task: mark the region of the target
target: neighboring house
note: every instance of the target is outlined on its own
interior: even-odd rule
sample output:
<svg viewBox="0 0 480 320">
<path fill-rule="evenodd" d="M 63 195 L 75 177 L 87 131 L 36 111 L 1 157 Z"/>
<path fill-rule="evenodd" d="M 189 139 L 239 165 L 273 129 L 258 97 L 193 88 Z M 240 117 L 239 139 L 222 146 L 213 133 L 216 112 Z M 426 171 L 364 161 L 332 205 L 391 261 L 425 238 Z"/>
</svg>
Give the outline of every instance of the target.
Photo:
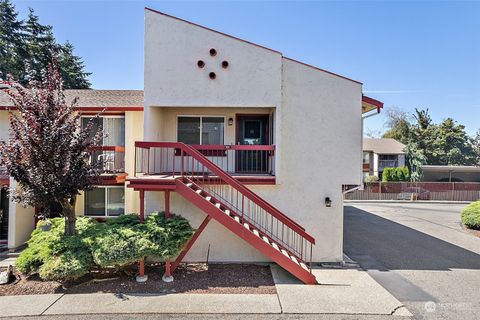
<svg viewBox="0 0 480 320">
<path fill-rule="evenodd" d="M 421 182 L 480 182 L 480 166 L 466 166 L 432 165 L 421 165 L 422 177 Z"/>
<path fill-rule="evenodd" d="M 404 151 L 405 145 L 393 139 L 385 138 L 377 139 L 363 138 L 363 173 L 364 177 L 371 175 L 374 175 L 380 178 L 384 168 L 391 167 L 400 167 L 405 166 L 405 153 Z"/>
<path fill-rule="evenodd" d="M 113 133 L 100 153 L 125 150 L 125 166 L 115 158 L 106 169 L 106 185 L 84 195 L 77 208 L 77 213 L 95 216 L 113 216 L 125 212 L 139 212 L 141 216 L 156 211 L 174 212 L 187 218 L 198 231 L 177 260 L 170 266 L 173 271 L 184 255 L 187 261 L 243 262 L 274 261 L 306 283 L 316 281 L 311 272 L 311 262 L 339 262 L 343 260 L 343 205 L 342 186 L 361 185 L 362 127 L 362 114 L 379 111 L 384 105 L 379 101 L 362 95 L 362 83 L 322 69 L 285 57 L 279 52 L 146 8 L 145 15 L 145 35 L 144 102 L 141 92 L 107 91 L 102 95 L 99 90 L 75 91 L 71 96 L 80 95 L 80 111 L 88 117 L 105 106 L 109 117 L 101 121 Z M 33 228 L 33 209 L 22 209 L 10 203 L 9 247 L 13 248 L 23 243 Z M 8 122 L 6 111 L 0 111 L 0 124 Z M 123 115 L 125 138 L 121 128 Z M 125 99 L 115 99 L 120 93 Z"/>
<path fill-rule="evenodd" d="M 65 90 L 67 101 L 72 101 L 75 97 L 79 97 L 77 110 L 82 114 L 81 121 L 83 126 L 90 118 L 100 112 L 104 111 L 95 126 L 101 125 L 108 135 L 92 156 L 92 162 L 102 158 L 106 161 L 104 171 L 101 177 L 101 183 L 93 190 L 81 194 L 77 200 L 76 211 L 77 215 L 85 215 L 100 218 L 113 217 L 123 213 L 132 212 L 138 212 L 139 208 L 138 198 L 131 189 L 125 188 L 125 180 L 128 174 L 134 172 L 134 142 L 143 139 L 143 91 L 139 90 Z M 35 220 L 33 208 L 25 208 L 12 202 L 7 195 L 7 188 L 1 188 L 0 209 L 0 242 L 8 242 L 8 248 L 13 249 L 18 247 L 25 243 L 34 227 Z M 9 118 L 8 110 L 12 105 L 7 95 L 0 90 L 0 139 L 8 139 Z M 0 185 L 14 187 L 15 181 L 6 176 L 4 172 L 0 169 Z"/>
</svg>

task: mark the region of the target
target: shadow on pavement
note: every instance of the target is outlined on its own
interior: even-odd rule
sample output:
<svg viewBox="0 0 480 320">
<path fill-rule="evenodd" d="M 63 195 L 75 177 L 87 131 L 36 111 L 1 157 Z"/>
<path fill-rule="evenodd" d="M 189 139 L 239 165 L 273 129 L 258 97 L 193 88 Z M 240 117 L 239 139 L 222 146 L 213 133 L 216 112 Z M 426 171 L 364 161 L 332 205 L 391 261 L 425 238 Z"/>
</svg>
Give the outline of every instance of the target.
<svg viewBox="0 0 480 320">
<path fill-rule="evenodd" d="M 353 259 L 358 261 L 363 268 L 385 271 L 392 270 L 447 270 L 454 269 L 480 269 L 480 255 L 455 245 L 405 226 L 352 206 L 344 206 L 344 252 Z"/>
</svg>

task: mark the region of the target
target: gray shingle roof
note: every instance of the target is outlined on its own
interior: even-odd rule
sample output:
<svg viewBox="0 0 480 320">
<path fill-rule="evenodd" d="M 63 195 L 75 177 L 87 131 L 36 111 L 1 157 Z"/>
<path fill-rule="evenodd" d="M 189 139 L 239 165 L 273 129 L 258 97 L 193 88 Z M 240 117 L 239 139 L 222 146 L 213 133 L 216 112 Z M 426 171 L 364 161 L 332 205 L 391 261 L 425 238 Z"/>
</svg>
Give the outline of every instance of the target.
<svg viewBox="0 0 480 320">
<path fill-rule="evenodd" d="M 143 107 L 143 90 L 102 90 L 85 89 L 81 90 L 65 90 L 65 93 L 67 101 L 71 101 L 76 97 L 78 97 L 78 106 L 81 107 Z M 6 93 L 0 90 L 0 107 L 12 106 L 12 103 Z"/>
<path fill-rule="evenodd" d="M 406 146 L 398 141 L 394 139 L 387 138 L 381 139 L 375 139 L 363 138 L 363 151 L 371 151 L 378 154 L 405 154 L 404 149 Z"/>
</svg>

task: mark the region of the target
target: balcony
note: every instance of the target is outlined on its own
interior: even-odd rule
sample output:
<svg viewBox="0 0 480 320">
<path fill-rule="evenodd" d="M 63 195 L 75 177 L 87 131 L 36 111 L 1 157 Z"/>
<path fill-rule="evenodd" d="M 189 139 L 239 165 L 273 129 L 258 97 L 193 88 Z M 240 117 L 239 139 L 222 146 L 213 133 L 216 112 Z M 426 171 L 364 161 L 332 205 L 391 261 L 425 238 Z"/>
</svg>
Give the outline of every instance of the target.
<svg viewBox="0 0 480 320">
<path fill-rule="evenodd" d="M 90 161 L 96 162 L 100 161 L 104 161 L 104 174 L 116 174 L 125 172 L 125 147 L 121 146 L 98 146 L 92 148 L 92 152 L 90 157 Z"/>
<path fill-rule="evenodd" d="M 245 183 L 256 184 L 275 184 L 275 145 L 190 145 L 199 152 L 215 165 L 225 172 Z M 213 174 L 204 167 L 190 167 L 194 165 L 192 157 L 182 152 L 181 144 L 173 142 L 136 142 L 135 169 L 135 179 L 146 182 L 161 179 L 168 181 L 172 180 L 176 177 L 181 176 L 187 169 L 191 172 L 195 172 L 200 176 L 208 176 Z"/>
</svg>

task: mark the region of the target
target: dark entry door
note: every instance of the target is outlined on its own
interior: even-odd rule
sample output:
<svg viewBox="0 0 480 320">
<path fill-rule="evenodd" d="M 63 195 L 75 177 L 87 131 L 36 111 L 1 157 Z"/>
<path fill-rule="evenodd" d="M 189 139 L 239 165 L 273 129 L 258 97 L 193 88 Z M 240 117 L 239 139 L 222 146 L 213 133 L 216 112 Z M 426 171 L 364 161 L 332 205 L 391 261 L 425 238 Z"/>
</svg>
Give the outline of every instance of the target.
<svg viewBox="0 0 480 320">
<path fill-rule="evenodd" d="M 237 116 L 237 145 L 269 145 L 269 115 L 256 115 L 254 116 Z M 268 151 L 262 150 L 236 150 L 236 172 L 241 173 L 268 173 Z"/>
<path fill-rule="evenodd" d="M 3 188 L 0 188 L 0 240 L 7 240 L 8 238 L 8 202 L 7 189 Z"/>
</svg>

